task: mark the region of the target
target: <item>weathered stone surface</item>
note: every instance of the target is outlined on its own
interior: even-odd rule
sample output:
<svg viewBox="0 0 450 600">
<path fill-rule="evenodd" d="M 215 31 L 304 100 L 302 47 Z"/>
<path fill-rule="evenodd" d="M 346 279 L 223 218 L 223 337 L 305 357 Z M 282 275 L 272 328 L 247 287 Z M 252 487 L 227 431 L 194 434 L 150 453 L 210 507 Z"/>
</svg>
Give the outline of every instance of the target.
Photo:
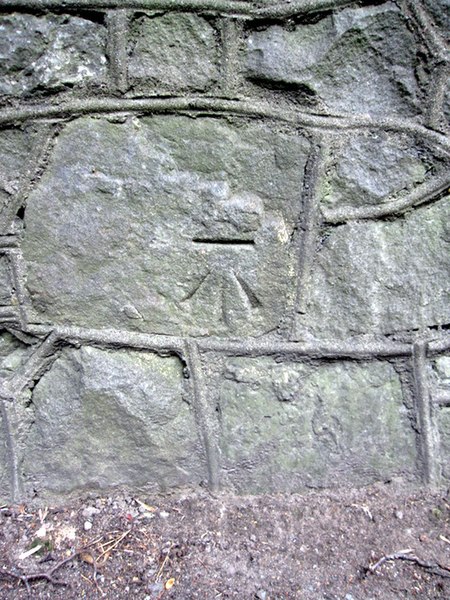
<svg viewBox="0 0 450 600">
<path fill-rule="evenodd" d="M 366 113 L 373 115 L 393 114 L 414 115 L 419 112 L 420 89 L 415 75 L 417 44 L 408 26 L 407 19 L 393 1 L 377 6 L 344 9 L 311 24 L 299 25 L 292 31 L 275 24 L 261 31 L 253 31 L 249 37 L 246 72 L 249 78 L 262 85 L 296 88 L 311 99 L 315 98 L 319 107 L 333 112 Z"/>
<path fill-rule="evenodd" d="M 8 461 L 8 451 L 6 434 L 5 429 L 5 425 L 3 420 L 2 411 L 0 411 L 0 501 L 2 504 L 11 500 L 10 475 Z M 0 402 L 2 402 L 1 398 Z"/>
<path fill-rule="evenodd" d="M 423 3 L 424 7 L 431 17 L 433 21 L 433 25 L 439 27 L 442 37 L 448 41 L 450 37 L 449 25 L 450 17 L 450 0 L 424 0 Z"/>
<path fill-rule="evenodd" d="M 27 283 L 38 321 L 75 324 L 96 327 L 114 327 L 161 333 L 203 335 L 255 335 L 274 328 L 282 317 L 287 295 L 293 291 L 295 256 L 290 250 L 291 235 L 299 216 L 303 173 L 309 145 L 304 138 L 274 132 L 268 126 L 243 123 L 232 125 L 212 118 L 159 117 L 114 122 L 84 118 L 69 124 L 58 140 L 50 166 L 29 198 L 25 218 L 23 250 L 28 266 Z"/>
<path fill-rule="evenodd" d="M 336 147 L 330 149 L 330 155 L 322 188 L 322 202 L 326 207 L 347 206 L 355 206 L 375 204 L 404 195 L 429 178 L 432 171 L 438 169 L 439 165 L 431 153 L 422 147 L 417 147 L 413 138 L 403 134 L 392 135 L 382 132 L 367 132 L 337 140 Z"/>
<path fill-rule="evenodd" d="M 449 286 L 450 258 L 449 243 L 450 203 L 448 198 L 444 198 L 433 205 L 417 209 L 403 219 L 392 222 L 353 222 L 328 230 L 315 261 L 311 278 L 304 291 L 307 300 L 305 314 L 297 316 L 297 337 L 302 340 L 311 337 L 343 337 L 366 334 L 383 334 L 450 323 L 450 293 Z"/>
<path fill-rule="evenodd" d="M 450 481 L 450 408 L 444 407 L 439 410 L 438 419 L 438 427 L 440 440 L 441 475 L 445 480 Z"/>
<path fill-rule="evenodd" d="M 49 90 L 57 91 L 92 82 L 97 86 L 103 82 L 106 76 L 106 28 L 102 25 L 85 18 L 63 15 L 50 15 L 38 16 L 27 14 L 0 15 L 0 97 L 5 95 L 24 96 Z"/>
<path fill-rule="evenodd" d="M 415 468 L 415 438 L 407 410 L 403 404 L 399 379 L 391 365 L 379 362 L 358 364 L 349 362 L 317 366 L 291 363 L 280 364 L 269 358 L 250 359 L 236 358 L 227 360 L 219 390 L 220 426 L 220 442 L 225 488 L 229 485 L 241 493 L 255 493 L 273 491 L 293 492 L 302 488 L 351 484 L 363 484 L 398 475 L 413 475 Z"/>
<path fill-rule="evenodd" d="M 194 15 L 174 13 L 156 17 L 140 16 L 134 23 L 130 50 L 129 75 L 137 90 L 154 91 L 161 88 L 179 90 L 204 90 L 217 81 L 219 73 L 219 60 L 218 33 L 206 19 Z"/>
<path fill-rule="evenodd" d="M 12 296 L 12 284 L 10 274 L 9 265 L 9 261 L 6 256 L 0 256 L 0 306 L 5 306 L 11 304 Z"/>
<path fill-rule="evenodd" d="M 40 494 L 62 494 L 77 490 L 98 489 L 121 485 L 126 485 L 164 491 L 170 487 L 199 484 L 204 474 L 192 408 L 182 398 L 182 367 L 179 359 L 174 357 L 162 358 L 154 354 L 136 351 L 108 351 L 84 346 L 81 350 L 66 350 L 37 384 L 33 393 L 34 423 L 24 444 L 24 471 L 27 481 Z"/>
<path fill-rule="evenodd" d="M 44 130 L 41 126 L 31 125 L 20 128 L 7 128 L 0 131 L 0 235 L 10 233 L 19 206 L 15 200 L 24 184 L 27 176 L 32 169 L 32 161 L 36 159 L 37 149 L 42 146 Z"/>
<path fill-rule="evenodd" d="M 6 331 L 0 331 L 0 380 L 3 378 L 7 378 L 13 374 L 13 372 L 25 362 L 33 349 L 32 344 L 28 345 L 22 342 L 13 335 Z"/>
</svg>

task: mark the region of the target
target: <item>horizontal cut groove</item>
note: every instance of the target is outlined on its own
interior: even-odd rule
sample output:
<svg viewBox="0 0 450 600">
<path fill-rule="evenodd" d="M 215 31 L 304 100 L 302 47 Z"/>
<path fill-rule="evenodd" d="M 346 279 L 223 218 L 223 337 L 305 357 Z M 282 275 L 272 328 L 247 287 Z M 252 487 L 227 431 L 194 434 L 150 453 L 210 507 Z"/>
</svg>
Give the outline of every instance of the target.
<svg viewBox="0 0 450 600">
<path fill-rule="evenodd" d="M 16 247 L 18 244 L 17 238 L 14 236 L 0 236 L 0 249 L 5 248 L 7 249 L 10 248 Z"/>
<path fill-rule="evenodd" d="M 431 340 L 428 344 L 428 354 L 438 354 L 450 350 L 450 336 L 441 339 L 435 340 L 437 339 Z"/>
<path fill-rule="evenodd" d="M 3 9 L 8 8 L 12 9 L 16 8 L 45 9 L 59 8 L 74 9 L 79 8 L 86 9 L 90 8 L 97 9 L 139 9 L 178 10 L 205 11 L 220 13 L 226 13 L 251 17 L 273 17 L 282 18 L 304 13 L 318 11 L 355 4 L 355 0 L 293 0 L 289 3 L 279 3 L 275 2 L 270 6 L 255 8 L 246 0 L 65 0 L 61 3 L 61 0 L 2 0 L 1 4 Z"/>
<path fill-rule="evenodd" d="M 399 118 L 373 118 L 364 115 L 340 116 L 317 115 L 297 110 L 293 107 L 288 110 L 276 109 L 264 101 L 230 100 L 219 98 L 187 97 L 131 99 L 107 98 L 93 98 L 85 100 L 74 100 L 53 105 L 30 105 L 15 109 L 8 108 L 0 111 L 0 124 L 10 124 L 24 121 L 51 118 L 63 118 L 94 113 L 134 112 L 141 113 L 172 113 L 180 111 L 228 113 L 248 116 L 274 118 L 300 127 L 330 130 L 375 129 L 388 130 L 418 135 L 450 152 L 450 140 L 445 135 L 410 121 Z"/>
<path fill-rule="evenodd" d="M 197 237 L 192 240 L 195 243 L 214 245 L 223 245 L 240 246 L 244 245 L 249 246 L 254 246 L 255 244 L 254 240 L 238 239 L 216 238 L 205 238 Z"/>
<path fill-rule="evenodd" d="M 352 220 L 358 220 L 373 219 L 397 214 L 403 212 L 409 208 L 437 199 L 446 193 L 450 193 L 450 179 L 447 173 L 445 175 L 433 179 L 417 188 L 412 192 L 404 197 L 396 200 L 387 201 L 382 205 L 357 208 L 344 207 L 337 209 L 322 209 L 324 221 L 331 224 L 336 224 Z"/>
</svg>

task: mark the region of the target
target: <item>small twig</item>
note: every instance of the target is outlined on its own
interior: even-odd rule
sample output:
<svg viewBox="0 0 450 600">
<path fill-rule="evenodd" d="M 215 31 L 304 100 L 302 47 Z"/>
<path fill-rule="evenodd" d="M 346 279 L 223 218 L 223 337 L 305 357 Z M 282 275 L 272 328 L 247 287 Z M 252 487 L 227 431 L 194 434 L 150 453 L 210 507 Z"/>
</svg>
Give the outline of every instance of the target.
<svg viewBox="0 0 450 600">
<path fill-rule="evenodd" d="M 102 552 L 97 558 L 97 562 L 104 556 L 108 553 L 109 553 L 118 546 L 118 545 L 131 531 L 132 530 L 127 530 L 120 536 L 115 540 L 112 540 L 108 542 L 105 542 L 102 546 L 103 551 Z M 104 551 L 104 546 L 110 546 L 105 550 Z"/>
<path fill-rule="evenodd" d="M 400 560 L 410 562 L 420 567 L 425 569 L 429 572 L 444 578 L 450 578 L 450 568 L 436 562 L 433 563 L 424 561 L 412 554 L 413 550 L 411 549 L 405 549 L 382 557 L 374 564 L 368 567 L 367 571 L 374 572 L 383 564 L 388 561 Z"/>
<path fill-rule="evenodd" d="M 161 576 L 167 562 L 169 558 L 170 552 L 173 546 L 173 544 L 171 544 L 167 553 L 159 570 L 155 580 L 157 583 Z"/>
<path fill-rule="evenodd" d="M 76 558 L 80 554 L 81 550 L 79 550 L 74 552 L 68 557 L 60 561 L 49 570 L 32 573 L 25 575 L 18 574 L 11 571 L 5 570 L 0 570 L 0 579 L 6 580 L 7 578 L 16 579 L 22 582 L 27 589 L 29 595 L 31 595 L 30 581 L 43 579 L 54 585 L 71 586 L 68 582 L 54 578 L 55 572 L 69 562 Z"/>
</svg>

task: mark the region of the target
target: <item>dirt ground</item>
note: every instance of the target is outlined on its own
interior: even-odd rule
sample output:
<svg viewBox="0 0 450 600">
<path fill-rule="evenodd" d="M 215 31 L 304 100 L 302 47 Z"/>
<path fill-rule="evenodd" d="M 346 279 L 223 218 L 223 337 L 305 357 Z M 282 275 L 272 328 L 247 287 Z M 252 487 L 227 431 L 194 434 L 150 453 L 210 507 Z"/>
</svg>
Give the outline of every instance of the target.
<svg viewBox="0 0 450 600">
<path fill-rule="evenodd" d="M 160 600 L 223 599 L 231 598 L 263 600 L 287 599 L 342 600 L 450 599 L 450 498 L 447 494 L 407 488 L 396 482 L 355 490 L 311 492 L 305 495 L 246 497 L 198 495 L 139 497 L 122 493 L 73 501 L 65 506 L 31 509 L 25 505 L 0 507 L 0 599 L 72 599 L 89 598 Z"/>
</svg>

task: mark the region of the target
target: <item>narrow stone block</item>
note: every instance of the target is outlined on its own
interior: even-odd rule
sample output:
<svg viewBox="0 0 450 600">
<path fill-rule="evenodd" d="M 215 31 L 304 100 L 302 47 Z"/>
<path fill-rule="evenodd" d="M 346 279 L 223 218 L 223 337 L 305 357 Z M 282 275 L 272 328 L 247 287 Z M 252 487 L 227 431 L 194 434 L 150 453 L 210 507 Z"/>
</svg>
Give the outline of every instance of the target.
<svg viewBox="0 0 450 600">
<path fill-rule="evenodd" d="M 170 13 L 163 16 L 140 16 L 131 24 L 129 74 L 131 83 L 135 91 L 155 92 L 160 89 L 177 91 L 184 90 L 205 90 L 215 83 L 219 76 L 219 62 L 218 31 L 204 18 L 189 14 Z"/>
</svg>

